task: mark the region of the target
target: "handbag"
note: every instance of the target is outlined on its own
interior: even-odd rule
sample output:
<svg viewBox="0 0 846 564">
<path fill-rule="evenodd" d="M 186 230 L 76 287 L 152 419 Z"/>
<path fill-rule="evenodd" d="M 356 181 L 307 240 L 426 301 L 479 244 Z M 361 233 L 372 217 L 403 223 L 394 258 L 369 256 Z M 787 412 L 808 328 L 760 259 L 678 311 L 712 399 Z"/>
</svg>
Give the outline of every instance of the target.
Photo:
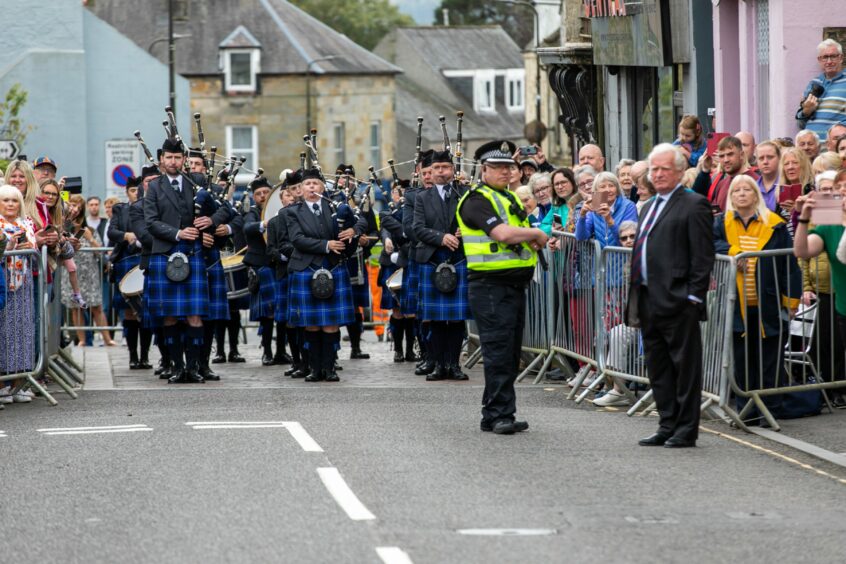
<svg viewBox="0 0 846 564">
<path fill-rule="evenodd" d="M 313 273 L 310 283 L 310 289 L 313 297 L 322 300 L 330 299 L 334 294 L 335 288 L 335 284 L 333 276 L 331 272 L 324 268 L 320 268 Z"/>
<path fill-rule="evenodd" d="M 180 252 L 176 252 L 169 256 L 166 267 L 166 277 L 172 282 L 179 283 L 185 281 L 190 275 L 191 269 L 188 256 Z"/>
</svg>

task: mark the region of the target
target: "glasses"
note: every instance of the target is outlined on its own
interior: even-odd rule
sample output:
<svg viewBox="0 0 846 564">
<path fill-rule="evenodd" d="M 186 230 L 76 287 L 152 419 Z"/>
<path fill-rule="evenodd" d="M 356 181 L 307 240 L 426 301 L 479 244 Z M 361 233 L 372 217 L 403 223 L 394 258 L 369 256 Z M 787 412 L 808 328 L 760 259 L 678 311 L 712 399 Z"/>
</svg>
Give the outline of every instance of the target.
<svg viewBox="0 0 846 564">
<path fill-rule="evenodd" d="M 550 188 L 549 186 L 540 186 L 535 188 L 534 193 L 537 194 L 539 193 L 548 191 Z"/>
<path fill-rule="evenodd" d="M 818 56 L 818 60 L 822 62 L 833 61 L 835 61 L 841 58 L 843 56 L 840 54 L 831 54 L 827 55 L 824 55 Z"/>
<path fill-rule="evenodd" d="M 559 181 L 554 183 L 554 187 L 565 187 L 570 185 L 571 184 L 570 181 L 566 180 L 562 180 L 564 181 Z"/>
<path fill-rule="evenodd" d="M 621 235 L 620 237 L 620 241 L 623 242 L 633 240 L 635 240 L 635 235 L 633 234 L 631 235 L 624 235 L 626 236 Z"/>
<path fill-rule="evenodd" d="M 593 179 L 586 181 L 588 180 L 580 182 L 578 185 L 580 188 L 586 188 L 592 186 L 593 182 Z"/>
</svg>

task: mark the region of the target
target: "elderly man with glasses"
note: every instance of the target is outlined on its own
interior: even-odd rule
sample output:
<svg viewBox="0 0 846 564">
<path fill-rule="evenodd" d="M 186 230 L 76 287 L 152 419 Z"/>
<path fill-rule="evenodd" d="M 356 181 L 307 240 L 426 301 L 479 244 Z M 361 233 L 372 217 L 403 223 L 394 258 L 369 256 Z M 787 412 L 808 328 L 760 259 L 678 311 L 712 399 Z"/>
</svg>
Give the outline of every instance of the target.
<svg viewBox="0 0 846 564">
<path fill-rule="evenodd" d="M 843 67 L 843 49 L 839 43 L 831 39 L 826 39 L 817 46 L 817 57 L 822 73 L 809 82 L 804 92 L 800 108 L 796 114 L 796 119 L 800 129 L 806 129 L 816 132 L 824 143 L 827 139 L 828 130 L 831 126 L 846 120 L 846 74 Z"/>
</svg>

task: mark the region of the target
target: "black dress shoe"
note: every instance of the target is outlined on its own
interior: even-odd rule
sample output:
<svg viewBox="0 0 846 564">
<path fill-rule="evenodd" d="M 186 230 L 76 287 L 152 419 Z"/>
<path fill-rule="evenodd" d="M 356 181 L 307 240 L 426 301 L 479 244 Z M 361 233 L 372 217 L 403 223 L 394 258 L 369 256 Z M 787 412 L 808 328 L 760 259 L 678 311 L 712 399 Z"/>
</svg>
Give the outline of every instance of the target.
<svg viewBox="0 0 846 564">
<path fill-rule="evenodd" d="M 417 362 L 421 360 L 418 356 L 413 353 L 411 353 L 405 355 L 405 361 L 408 362 Z"/>
<path fill-rule="evenodd" d="M 307 378 L 311 373 L 310 369 L 306 368 L 308 367 L 303 367 L 291 374 L 291 377 L 295 379 L 303 378 Z"/>
<path fill-rule="evenodd" d="M 295 364 L 292 367 L 285 371 L 283 372 L 284 376 L 293 376 L 294 373 L 298 372 L 302 369 L 299 365 Z"/>
<path fill-rule="evenodd" d="M 209 381 L 219 381 L 221 377 L 212 370 L 208 367 L 204 367 L 199 368 L 199 373 L 203 378 L 204 380 Z"/>
<path fill-rule="evenodd" d="M 343 367 L 337 362 L 335 362 L 333 366 L 333 370 L 336 372 L 343 371 Z"/>
<path fill-rule="evenodd" d="M 233 363 L 243 363 L 247 361 L 236 351 L 233 352 L 230 352 L 228 356 L 228 362 Z"/>
<path fill-rule="evenodd" d="M 186 370 L 184 374 L 185 374 L 185 379 L 187 383 L 204 383 L 205 381 L 203 377 L 195 370 Z"/>
<path fill-rule="evenodd" d="M 172 376 L 168 378 L 168 384 L 180 384 L 188 382 L 187 377 L 187 371 L 181 370 L 172 375 Z"/>
<path fill-rule="evenodd" d="M 405 358 L 402 352 L 400 351 L 396 351 L 394 357 L 393 361 L 396 363 L 401 363 L 405 362 Z"/>
<path fill-rule="evenodd" d="M 211 361 L 212 364 L 219 364 L 226 363 L 227 361 L 226 357 L 223 353 L 219 353 L 215 355 Z"/>
<path fill-rule="evenodd" d="M 360 349 L 353 349 L 351 352 L 350 358 L 353 359 L 369 359 L 370 357 L 371 356 L 367 353 L 363 353 Z"/>
<path fill-rule="evenodd" d="M 500 419 L 495 422 L 493 426 L 492 430 L 495 434 L 506 435 L 514 434 L 516 431 L 516 427 L 515 422 L 510 420 L 504 419 Z"/>
<path fill-rule="evenodd" d="M 283 354 L 278 354 L 274 356 L 274 363 L 277 365 L 283 365 L 292 364 L 293 360 L 291 356 L 286 353 L 281 353 Z"/>
<path fill-rule="evenodd" d="M 325 374 L 325 381 L 328 382 L 339 382 L 340 380 L 336 372 L 332 371 Z"/>
<path fill-rule="evenodd" d="M 132 361 L 130 361 L 129 365 L 129 369 L 132 370 L 136 370 L 140 369 L 140 365 L 138 361 L 136 360 Z"/>
<path fill-rule="evenodd" d="M 469 377 L 462 371 L 460 365 L 455 364 L 448 367 L 448 376 L 450 380 L 464 381 L 469 380 Z"/>
<path fill-rule="evenodd" d="M 696 446 L 696 442 L 691 440 L 682 439 L 675 437 L 671 437 L 663 444 L 664 448 L 691 448 Z"/>
<path fill-rule="evenodd" d="M 148 370 L 153 368 L 152 363 L 151 365 L 148 359 L 142 358 L 139 362 L 138 364 L 140 369 Z"/>
<path fill-rule="evenodd" d="M 529 429 L 529 424 L 525 421 L 514 421 L 513 424 L 515 432 L 521 432 Z M 481 431 L 486 432 L 492 432 L 494 428 L 494 424 L 489 422 L 483 421 L 480 424 Z"/>
<path fill-rule="evenodd" d="M 447 379 L 448 375 L 447 368 L 441 365 L 436 365 L 435 370 L 426 376 L 426 381 L 439 381 Z"/>
<path fill-rule="evenodd" d="M 271 357 L 267 355 L 264 355 L 263 354 L 261 364 L 262 362 L 262 366 L 272 366 L 276 364 L 275 360 Z"/>
<path fill-rule="evenodd" d="M 321 372 L 317 372 L 309 375 L 305 377 L 305 381 L 308 382 L 319 382 L 324 380 L 324 376 Z"/>
<path fill-rule="evenodd" d="M 165 364 L 160 362 L 154 373 L 157 377 L 165 372 L 171 372 L 171 364 L 169 363 Z"/>
<path fill-rule="evenodd" d="M 659 433 L 655 433 L 638 441 L 639 446 L 663 446 L 667 442 L 670 437 L 666 435 Z"/>
<path fill-rule="evenodd" d="M 426 362 L 420 367 L 415 370 L 415 375 L 428 375 L 434 372 L 436 368 L 436 364 L 433 362 Z"/>
</svg>

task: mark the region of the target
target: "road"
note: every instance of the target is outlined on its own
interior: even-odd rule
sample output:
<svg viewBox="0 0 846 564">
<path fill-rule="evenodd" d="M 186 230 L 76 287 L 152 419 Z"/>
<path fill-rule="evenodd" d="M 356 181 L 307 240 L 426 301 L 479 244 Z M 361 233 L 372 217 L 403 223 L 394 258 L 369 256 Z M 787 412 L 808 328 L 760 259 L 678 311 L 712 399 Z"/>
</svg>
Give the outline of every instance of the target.
<svg viewBox="0 0 846 564">
<path fill-rule="evenodd" d="M 9 562 L 410 562 L 419 563 L 558 562 L 716 562 L 813 561 L 840 560 L 846 545 L 846 471 L 758 437 L 736 432 L 721 422 L 705 423 L 698 449 L 675 450 L 637 447 L 637 439 L 654 431 L 655 419 L 599 410 L 567 401 L 565 388 L 520 386 L 519 411 L 532 425 L 528 432 L 508 437 L 479 432 L 480 378 L 475 370 L 469 383 L 424 384 L 420 378 L 374 361 L 361 361 L 339 385 L 281 385 L 271 369 L 245 368 L 276 387 L 220 385 L 170 387 L 151 383 L 150 389 L 86 390 L 78 402 L 65 399 L 52 409 L 41 402 L 9 406 L 0 416 L 0 450 L 6 494 L 0 506 L 0 554 Z M 355 383 L 356 371 L 369 374 L 376 382 L 368 386 Z"/>
</svg>

